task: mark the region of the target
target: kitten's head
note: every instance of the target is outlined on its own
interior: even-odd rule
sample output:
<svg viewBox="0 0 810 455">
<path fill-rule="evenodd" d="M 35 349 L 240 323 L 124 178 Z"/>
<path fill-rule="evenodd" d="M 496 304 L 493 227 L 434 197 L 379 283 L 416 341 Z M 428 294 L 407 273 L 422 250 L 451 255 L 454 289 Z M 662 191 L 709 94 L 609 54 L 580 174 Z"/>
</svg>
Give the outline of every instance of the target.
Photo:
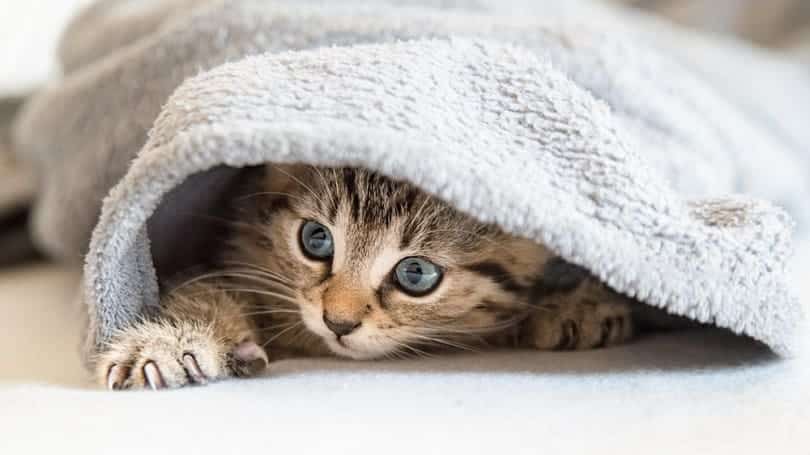
<svg viewBox="0 0 810 455">
<path fill-rule="evenodd" d="M 235 237 L 237 258 L 278 276 L 279 286 L 274 291 L 291 297 L 279 299 L 293 303 L 307 329 L 320 337 L 332 352 L 359 360 L 418 351 L 419 346 L 435 344 L 453 345 L 465 337 L 486 334 L 512 326 L 525 310 L 530 287 L 547 252 L 535 243 L 507 235 L 492 225 L 480 223 L 406 183 L 394 181 L 375 173 L 351 168 L 337 169 L 302 166 L 268 166 L 257 193 L 246 197 L 254 214 L 250 228 Z"/>
</svg>

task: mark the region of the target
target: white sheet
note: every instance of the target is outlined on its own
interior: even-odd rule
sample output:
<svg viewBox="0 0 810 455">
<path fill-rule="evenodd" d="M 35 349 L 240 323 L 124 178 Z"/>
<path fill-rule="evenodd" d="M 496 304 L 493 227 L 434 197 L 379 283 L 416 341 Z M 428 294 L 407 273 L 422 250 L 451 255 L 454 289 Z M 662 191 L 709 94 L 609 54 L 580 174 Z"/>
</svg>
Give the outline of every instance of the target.
<svg viewBox="0 0 810 455">
<path fill-rule="evenodd" d="M 156 393 L 113 393 L 90 389 L 78 360 L 78 316 L 66 302 L 75 285 L 73 273 L 43 266 L 0 274 L 0 386 L 0 454 L 37 453 L 137 453 L 249 453 L 277 453 L 284 448 L 299 453 L 518 453 L 735 453 L 810 454 L 810 358 L 777 362 L 764 348 L 721 332 L 701 331 L 655 336 L 624 347 L 583 353 L 551 353 L 519 352 L 453 356 L 417 361 L 371 363 L 330 360 L 294 360 L 275 363 L 266 377 L 257 380 L 225 382 L 207 387 Z M 810 271 L 810 244 L 797 259 L 797 280 Z M 810 302 L 810 286 L 804 285 L 805 302 Z"/>
</svg>

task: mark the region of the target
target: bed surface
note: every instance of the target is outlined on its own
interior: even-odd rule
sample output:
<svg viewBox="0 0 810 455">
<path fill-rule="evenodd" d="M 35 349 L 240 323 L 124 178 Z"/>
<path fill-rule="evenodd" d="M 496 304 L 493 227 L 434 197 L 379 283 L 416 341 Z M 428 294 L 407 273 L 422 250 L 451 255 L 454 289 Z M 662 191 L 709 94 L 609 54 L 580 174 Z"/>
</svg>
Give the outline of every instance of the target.
<svg viewBox="0 0 810 455">
<path fill-rule="evenodd" d="M 68 303 L 76 285 L 76 273 L 53 266 L 38 265 L 0 273 L 0 359 L 0 453 L 105 453 L 115 447 L 117 453 L 159 453 L 183 451 L 198 454 L 254 450 L 269 454 L 285 448 L 300 453 L 594 453 L 764 453 L 810 454 L 810 357 L 781 362 L 758 344 L 719 331 L 701 330 L 645 338 L 633 344 L 607 350 L 577 353 L 510 352 L 460 355 L 420 360 L 388 362 L 357 362 L 330 360 L 291 360 L 273 364 L 265 378 L 159 393 L 109 393 L 92 388 L 78 360 L 79 328 L 78 311 Z M 805 244 L 796 260 L 796 280 L 810 272 L 810 245 Z M 804 283 L 805 303 L 810 295 Z"/>
</svg>

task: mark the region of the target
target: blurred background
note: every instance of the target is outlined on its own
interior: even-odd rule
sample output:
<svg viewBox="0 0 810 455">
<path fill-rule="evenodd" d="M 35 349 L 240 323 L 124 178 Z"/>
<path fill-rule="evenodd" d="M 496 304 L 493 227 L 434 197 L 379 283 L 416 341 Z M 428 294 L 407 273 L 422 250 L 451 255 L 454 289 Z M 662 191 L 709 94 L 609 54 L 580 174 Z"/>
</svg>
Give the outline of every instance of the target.
<svg viewBox="0 0 810 455">
<path fill-rule="evenodd" d="M 810 0 L 604 0 L 654 12 L 684 25 L 711 32 L 733 34 L 760 45 L 802 54 L 810 59 Z M 19 95 L 27 93 L 56 72 L 53 56 L 57 41 L 64 25 L 77 10 L 87 4 L 90 0 L 54 0 L 40 1 L 0 0 L 0 96 Z M 162 1 L 158 0 L 138 0 L 143 1 Z"/>
<path fill-rule="evenodd" d="M 617 0 L 617 2 L 643 9 L 647 9 L 667 17 L 681 24 L 708 31 L 733 34 L 763 46 L 793 50 L 801 50 L 807 53 L 810 39 L 810 1 L 806 0 Z"/>
</svg>

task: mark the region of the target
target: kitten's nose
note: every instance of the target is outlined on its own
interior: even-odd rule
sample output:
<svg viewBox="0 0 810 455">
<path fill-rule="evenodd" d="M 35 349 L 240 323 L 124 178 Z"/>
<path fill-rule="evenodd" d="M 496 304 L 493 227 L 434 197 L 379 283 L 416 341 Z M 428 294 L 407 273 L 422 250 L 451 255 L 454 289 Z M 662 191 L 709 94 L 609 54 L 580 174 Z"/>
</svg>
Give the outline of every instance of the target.
<svg viewBox="0 0 810 455">
<path fill-rule="evenodd" d="M 344 336 L 349 334 L 359 327 L 363 322 L 345 321 L 332 321 L 324 312 L 323 320 L 327 327 L 339 337 Z"/>
</svg>

